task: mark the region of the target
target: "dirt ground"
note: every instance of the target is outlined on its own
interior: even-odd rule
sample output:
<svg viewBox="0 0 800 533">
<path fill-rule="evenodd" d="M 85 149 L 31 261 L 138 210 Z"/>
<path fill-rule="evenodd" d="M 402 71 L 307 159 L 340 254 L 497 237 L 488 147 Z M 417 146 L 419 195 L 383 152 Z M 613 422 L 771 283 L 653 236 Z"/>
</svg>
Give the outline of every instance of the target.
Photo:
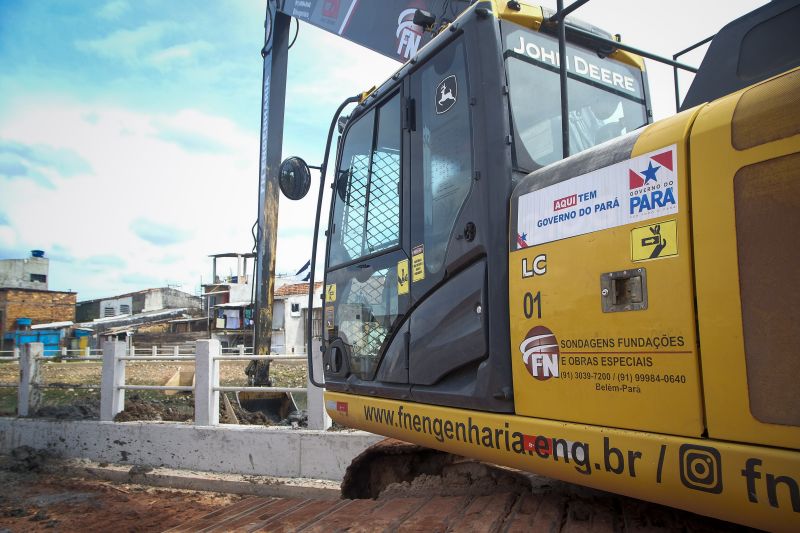
<svg viewBox="0 0 800 533">
<path fill-rule="evenodd" d="M 0 532 L 62 531 L 101 531 L 132 532 L 162 531 L 196 517 L 204 515 L 241 500 L 243 496 L 194 491 L 155 488 L 129 483 L 123 484 L 97 480 L 72 478 L 57 472 L 57 463 L 49 466 L 47 460 L 34 453 L 19 460 L 12 457 L 0 457 Z"/>
<path fill-rule="evenodd" d="M 334 499 L 304 500 L 286 498 L 254 497 L 185 490 L 156 488 L 131 483 L 118 483 L 85 477 L 89 471 L 61 469 L 59 461 L 31 448 L 23 447 L 13 450 L 11 456 L 0 457 L 0 533 L 38 531 L 93 531 L 138 532 L 161 531 L 176 527 L 181 531 L 294 531 L 307 527 L 309 531 L 487 531 L 529 531 L 625 533 L 665 533 L 674 531 L 718 533 L 749 532 L 753 530 L 686 512 L 549 479 L 508 470 L 492 472 L 493 467 L 457 462 L 447 463 L 441 477 L 429 474 L 398 484 L 390 484 L 377 499 L 338 500 Z M 149 470 L 139 465 L 130 468 L 130 479 Z"/>
<path fill-rule="evenodd" d="M 35 416 L 72 419 L 95 419 L 99 417 L 100 384 L 102 364 L 98 362 L 47 362 L 42 364 L 42 373 L 45 384 L 51 387 L 42 390 L 41 407 Z M 129 391 L 126 395 L 126 413 L 122 415 L 120 420 L 155 420 L 186 421 L 194 417 L 193 397 L 191 393 L 167 395 L 160 391 Z M 126 364 L 126 383 L 133 385 L 161 385 L 178 370 L 191 371 L 195 367 L 192 362 L 136 362 Z M 306 385 L 306 364 L 299 361 L 282 361 L 271 363 L 270 376 L 275 386 L 302 387 Z M 246 385 L 245 369 L 247 361 L 221 362 L 220 369 L 220 381 L 223 386 Z M 0 415 L 14 415 L 16 411 L 16 388 L 0 388 Z M 19 367 L 17 363 L 0 363 L 0 383 L 18 383 Z M 299 408 L 305 408 L 303 395 L 295 395 Z M 261 423 L 265 421 L 240 416 L 242 422 Z M 235 398 L 232 393 L 228 393 L 229 400 L 235 405 Z"/>
</svg>

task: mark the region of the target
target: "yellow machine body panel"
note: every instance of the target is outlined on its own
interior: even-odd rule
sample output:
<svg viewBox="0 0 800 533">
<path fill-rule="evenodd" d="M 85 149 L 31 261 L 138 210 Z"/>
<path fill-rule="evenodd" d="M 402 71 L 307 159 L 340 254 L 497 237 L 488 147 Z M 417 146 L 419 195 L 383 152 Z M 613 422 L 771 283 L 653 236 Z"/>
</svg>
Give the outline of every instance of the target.
<svg viewBox="0 0 800 533">
<path fill-rule="evenodd" d="M 800 531 L 800 397 L 796 383 L 800 368 L 795 339 L 800 321 L 800 286 L 796 282 L 800 253 L 794 233 L 800 219 L 800 68 L 709 104 L 690 109 L 611 143 L 532 173 L 523 180 L 511 202 L 510 215 L 519 233 L 509 255 L 509 310 L 515 414 L 500 414 L 326 391 L 326 409 L 335 422 L 430 447 L 772 531 Z"/>
<path fill-rule="evenodd" d="M 511 252 L 509 260 L 509 301 L 512 365 L 516 413 L 525 416 L 698 437 L 704 428 L 696 332 L 690 227 L 688 132 L 697 110 L 691 110 L 650 126 L 639 136 L 627 160 L 523 194 L 518 201 L 520 239 L 531 244 Z"/>
<path fill-rule="evenodd" d="M 698 317 L 708 435 L 713 438 L 792 448 L 800 448 L 800 350 L 796 339 L 800 328 L 800 285 L 798 281 L 800 256 L 796 231 L 800 222 L 800 68 L 726 97 L 704 107 L 691 130 L 691 150 L 693 234 L 695 252 Z"/>
<path fill-rule="evenodd" d="M 800 526 L 800 514 L 792 509 L 792 501 L 784 478 L 800 479 L 797 453 L 775 448 L 759 447 L 689 438 L 532 418 L 516 415 L 495 414 L 332 392 L 325 392 L 327 413 L 339 424 L 362 429 L 449 452 L 700 513 L 774 531 L 797 531 Z M 767 471 L 775 475 L 767 479 Z"/>
<path fill-rule="evenodd" d="M 365 387 L 362 394 L 325 391 L 326 410 L 337 423 L 449 452 L 773 531 L 800 531 L 800 359 L 795 338 L 800 330 L 800 285 L 797 280 L 800 251 L 795 233 L 800 217 L 800 68 L 624 135 L 532 172 L 516 184 L 509 207 L 510 240 L 508 294 L 514 413 L 497 413 L 385 398 Z M 538 30 L 546 23 L 543 9 L 496 1 L 494 11 L 500 20 Z M 644 69 L 640 58 L 618 51 L 613 57 Z M 326 287 L 326 302 L 336 302 L 336 284 Z M 491 313 L 507 312 L 490 301 L 484 306 Z"/>
</svg>

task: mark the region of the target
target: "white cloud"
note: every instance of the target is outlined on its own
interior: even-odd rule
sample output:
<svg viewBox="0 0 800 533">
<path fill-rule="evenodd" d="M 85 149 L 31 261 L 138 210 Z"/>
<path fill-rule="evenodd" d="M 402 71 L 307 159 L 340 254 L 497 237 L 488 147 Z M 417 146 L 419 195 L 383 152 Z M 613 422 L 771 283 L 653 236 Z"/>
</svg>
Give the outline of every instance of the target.
<svg viewBox="0 0 800 533">
<path fill-rule="evenodd" d="M 113 0 L 103 5 L 97 13 L 98 17 L 107 20 L 115 20 L 119 18 L 124 14 L 130 10 L 130 6 L 128 2 L 124 0 Z"/>
<path fill-rule="evenodd" d="M 161 70 L 165 70 L 178 65 L 195 64 L 200 54 L 212 51 L 214 47 L 210 43 L 200 40 L 194 41 L 168 47 L 154 52 L 147 57 L 146 62 L 151 65 Z"/>
<path fill-rule="evenodd" d="M 290 53 L 288 82 L 292 90 L 288 92 L 287 105 L 300 108 L 309 104 L 316 105 L 323 104 L 337 106 L 345 97 L 365 91 L 389 78 L 402 64 L 343 39 L 306 24 L 302 24 L 300 36 Z"/>
<path fill-rule="evenodd" d="M 78 50 L 96 55 L 106 59 L 121 60 L 130 67 L 144 66 L 166 71 L 173 68 L 197 65 L 202 55 L 214 51 L 214 46 L 206 40 L 194 40 L 175 44 L 165 45 L 163 41 L 174 38 L 180 27 L 170 22 L 150 22 L 133 29 L 124 29 L 115 31 L 104 37 L 93 39 L 76 41 L 75 45 Z"/>
<path fill-rule="evenodd" d="M 258 170 L 258 138 L 241 130 L 229 120 L 189 109 L 169 114 L 136 113 L 116 107 L 91 107 L 69 100 L 33 95 L 14 102 L 13 110 L 0 126 L 0 137 L 25 145 L 45 145 L 74 152 L 87 161 L 93 171 L 56 183 L 55 189 L 44 189 L 30 180 L 4 181 L 0 207 L 12 225 L 0 227 L 0 247 L 35 247 L 47 250 L 58 246 L 69 251 L 76 261 L 54 264 L 51 273 L 55 289 L 62 278 L 65 288 L 87 292 L 82 298 L 103 292 L 108 294 L 141 288 L 130 284 L 145 277 L 179 283 L 191 290 L 209 270 L 207 255 L 216 251 L 250 251 L 252 244 L 249 231 L 256 214 L 256 194 Z M 199 153 L 160 136 L 168 126 L 172 131 L 203 132 L 224 147 L 223 151 Z M 17 200 L 36 197 L 35 204 Z M 106 258 L 119 258 L 119 263 Z"/>
<path fill-rule="evenodd" d="M 176 24 L 164 22 L 151 22 L 130 30 L 124 29 L 115 31 L 104 37 L 96 39 L 76 41 L 75 45 L 79 50 L 92 53 L 108 59 L 120 59 L 129 64 L 134 65 L 139 63 L 143 54 L 158 46 L 158 44 L 164 36 Z"/>
</svg>

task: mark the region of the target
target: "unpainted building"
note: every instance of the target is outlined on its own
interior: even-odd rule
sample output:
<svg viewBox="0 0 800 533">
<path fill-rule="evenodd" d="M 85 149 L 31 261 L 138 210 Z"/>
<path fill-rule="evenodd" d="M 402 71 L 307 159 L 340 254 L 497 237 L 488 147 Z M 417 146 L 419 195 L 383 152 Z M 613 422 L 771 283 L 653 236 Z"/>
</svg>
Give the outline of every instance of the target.
<svg viewBox="0 0 800 533">
<path fill-rule="evenodd" d="M 23 259 L 6 259 L 0 260 L 0 288 L 19 288 L 43 290 L 48 290 L 49 259 L 44 257 L 44 253 L 40 250 L 33 250 L 30 257 Z"/>
<path fill-rule="evenodd" d="M 76 317 L 78 322 L 88 322 L 100 318 L 105 318 L 135 314 L 166 309 L 175 309 L 202 310 L 202 300 L 198 297 L 176 289 L 164 287 L 165 288 L 153 288 L 106 298 L 83 301 L 77 304 Z"/>
<path fill-rule="evenodd" d="M 59 322 L 75 321 L 75 309 L 77 294 L 73 292 L 50 291 L 20 288 L 0 288 L 0 340 L 8 332 L 17 330 L 16 320 L 20 318 L 29 318 L 32 325 Z"/>
</svg>

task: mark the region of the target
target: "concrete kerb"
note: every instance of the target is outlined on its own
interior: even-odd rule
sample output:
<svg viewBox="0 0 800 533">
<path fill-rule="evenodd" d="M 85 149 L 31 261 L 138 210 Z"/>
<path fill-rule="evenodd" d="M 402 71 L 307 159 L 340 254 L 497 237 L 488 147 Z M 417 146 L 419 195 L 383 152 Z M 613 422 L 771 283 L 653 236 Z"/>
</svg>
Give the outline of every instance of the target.
<svg viewBox="0 0 800 533">
<path fill-rule="evenodd" d="M 159 487 L 269 497 L 324 500 L 337 500 L 342 497 L 338 482 L 327 480 L 317 480 L 297 478 L 279 478 L 273 477 L 190 471 L 165 468 L 156 468 L 140 474 L 130 474 L 131 465 L 114 465 L 84 460 L 69 460 L 60 465 L 60 471 L 73 476 L 84 478 L 92 478 L 119 483 L 129 483 Z"/>
<path fill-rule="evenodd" d="M 288 478 L 303 478 L 341 481 L 347 466 L 353 458 L 383 437 L 360 431 L 329 431 L 295 430 L 283 427 L 221 426 L 207 427 L 165 422 L 129 422 L 125 423 L 4 418 L 0 419 L 0 453 L 8 453 L 14 448 L 25 445 L 38 449 L 47 449 L 66 459 L 85 459 L 101 462 L 161 466 L 174 469 Z"/>
</svg>

